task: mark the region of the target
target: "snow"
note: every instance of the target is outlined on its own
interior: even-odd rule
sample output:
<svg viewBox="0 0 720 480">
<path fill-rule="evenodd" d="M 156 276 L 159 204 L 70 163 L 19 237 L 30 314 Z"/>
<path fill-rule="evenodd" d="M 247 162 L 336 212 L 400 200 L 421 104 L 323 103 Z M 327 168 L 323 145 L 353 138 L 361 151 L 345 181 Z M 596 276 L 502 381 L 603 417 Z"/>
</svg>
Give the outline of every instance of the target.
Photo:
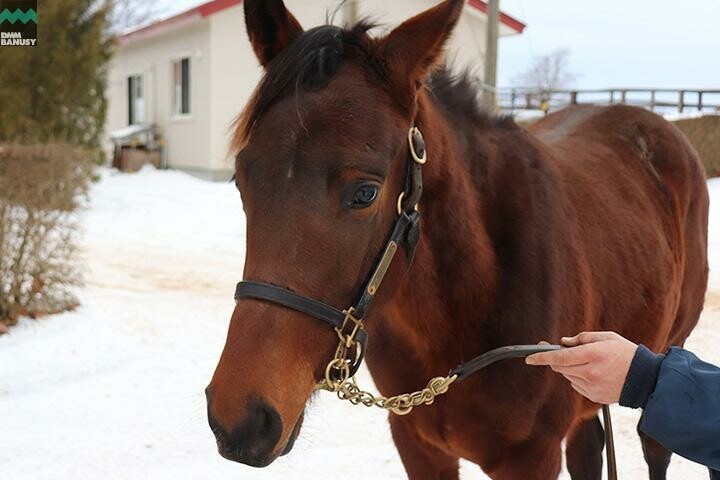
<svg viewBox="0 0 720 480">
<path fill-rule="evenodd" d="M 699 118 L 707 116 L 716 116 L 720 115 L 720 111 L 711 111 L 705 110 L 701 111 L 693 110 L 680 113 L 675 110 L 666 109 L 663 111 L 657 110 L 656 113 L 661 115 L 667 120 L 673 122 L 678 120 Z M 526 122 L 536 121 L 542 119 L 545 115 L 541 110 L 533 110 L 517 109 L 512 111 L 508 111 L 517 121 Z M 551 113 L 561 110 L 559 109 L 553 109 Z"/>
<path fill-rule="evenodd" d="M 692 119 L 704 117 L 709 116 L 716 116 L 720 115 L 720 110 L 714 111 L 702 110 L 704 111 L 699 111 L 691 111 L 681 112 L 671 111 L 663 114 L 664 118 L 669 121 L 674 121 L 688 119 Z"/>
<path fill-rule="evenodd" d="M 87 286 L 80 291 L 82 306 L 76 311 L 36 321 L 25 319 L 0 340 L 0 480 L 89 479 L 254 479 L 407 478 L 392 442 L 384 413 L 343 403 L 324 392 L 313 402 L 294 451 L 262 471 L 224 460 L 216 452 L 214 440 L 206 421 L 204 390 L 219 357 L 233 305 L 232 295 L 235 282 L 241 278 L 244 253 L 244 219 L 238 194 L 231 183 L 207 183 L 178 172 L 144 169 L 135 174 L 120 174 L 107 170 L 92 190 L 90 207 L 84 214 L 84 252 L 87 262 Z M 639 413 L 617 407 L 613 409 L 621 478 L 647 478 L 635 426 Z M 706 309 L 687 346 L 709 361 L 720 363 L 720 352 L 712 346 L 720 344 L 720 277 L 713 271 Z M 706 479 L 706 469 L 674 455 L 670 470 L 670 478 Z M 720 207 L 712 207 L 710 229 L 711 267 L 720 263 Z M 486 478 L 477 467 L 463 462 L 460 473 L 463 479 Z M 720 199 L 720 180 L 709 181 L 712 199 Z M 363 385 L 372 386 L 369 374 L 363 370 L 359 377 Z M 335 429 L 338 424 L 345 426 L 342 437 Z"/>
</svg>

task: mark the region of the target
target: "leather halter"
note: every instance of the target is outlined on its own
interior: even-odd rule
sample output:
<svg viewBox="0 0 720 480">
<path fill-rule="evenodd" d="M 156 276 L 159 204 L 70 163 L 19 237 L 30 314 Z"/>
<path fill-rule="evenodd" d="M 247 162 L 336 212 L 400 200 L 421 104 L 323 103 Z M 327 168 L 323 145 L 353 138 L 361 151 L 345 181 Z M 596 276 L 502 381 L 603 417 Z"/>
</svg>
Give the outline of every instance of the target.
<svg viewBox="0 0 720 480">
<path fill-rule="evenodd" d="M 350 366 L 350 375 L 356 373 L 360 366 L 367 348 L 368 336 L 361 324 L 399 247 L 403 246 L 408 268 L 412 265 L 419 237 L 420 216 L 416 208 L 422 194 L 422 167 L 426 161 L 426 148 L 424 139 L 418 127 L 412 127 L 408 134 L 408 145 L 409 151 L 406 169 L 404 188 L 397 199 L 398 215 L 382 253 L 371 270 L 353 305 L 344 311 L 318 300 L 298 294 L 284 287 L 257 281 L 242 281 L 237 284 L 235 294 L 236 302 L 246 297 L 274 303 L 310 316 L 324 322 L 337 330 L 341 336 L 349 328 L 354 328 L 353 337 L 360 345 Z"/>
</svg>

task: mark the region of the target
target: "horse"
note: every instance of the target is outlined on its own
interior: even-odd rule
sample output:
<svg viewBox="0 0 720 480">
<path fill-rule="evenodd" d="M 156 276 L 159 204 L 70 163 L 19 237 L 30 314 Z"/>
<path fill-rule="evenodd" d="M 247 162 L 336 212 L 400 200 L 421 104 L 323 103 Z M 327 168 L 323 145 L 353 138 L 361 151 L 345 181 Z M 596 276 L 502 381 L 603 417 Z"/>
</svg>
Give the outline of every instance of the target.
<svg viewBox="0 0 720 480">
<path fill-rule="evenodd" d="M 247 220 L 247 247 L 243 278 L 275 285 L 335 306 L 350 305 L 385 244 L 407 186 L 408 130 L 416 126 L 423 135 L 427 150 L 422 199 L 416 207 L 421 220 L 414 257 L 399 255 L 390 265 L 365 322 L 368 335 L 367 363 L 376 386 L 384 396 L 415 390 L 427 380 L 480 353 L 505 345 L 553 340 L 585 330 L 611 330 L 657 351 L 683 343 L 699 319 L 707 281 L 707 232 L 708 196 L 703 168 L 694 149 L 678 129 L 651 112 L 628 106 L 574 106 L 551 114 L 526 129 L 511 118 L 484 111 L 473 81 L 442 66 L 444 47 L 463 9 L 464 0 L 447 0 L 399 25 L 384 36 L 370 35 L 368 22 L 346 27 L 324 25 L 305 31 L 281 0 L 245 0 L 246 33 L 265 74 L 234 127 L 235 178 Z M 457 479 L 459 458 L 475 462 L 494 480 L 557 478 L 560 472 L 564 439 L 567 468 L 573 479 L 600 479 L 604 431 L 597 415 L 600 406 L 580 397 L 558 374 L 508 361 L 496 364 L 457 384 L 431 405 L 389 417 L 392 436 L 408 476 L 413 479 Z M 232 312 L 226 343 L 206 392 L 209 422 L 223 457 L 263 468 L 291 450 L 301 428 L 305 409 L 337 348 L 337 332 L 300 311 L 252 298 L 240 298 Z M 640 434 L 650 479 L 664 479 L 671 452 Z"/>
</svg>

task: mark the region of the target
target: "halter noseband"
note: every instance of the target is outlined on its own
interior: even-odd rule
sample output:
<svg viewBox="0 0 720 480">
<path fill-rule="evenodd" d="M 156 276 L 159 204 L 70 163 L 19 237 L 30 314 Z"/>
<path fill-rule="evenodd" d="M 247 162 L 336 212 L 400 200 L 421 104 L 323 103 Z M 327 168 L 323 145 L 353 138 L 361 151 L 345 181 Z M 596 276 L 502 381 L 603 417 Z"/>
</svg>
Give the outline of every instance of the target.
<svg viewBox="0 0 720 480">
<path fill-rule="evenodd" d="M 382 254 L 375 263 L 361 289 L 353 306 L 342 310 L 315 299 L 295 293 L 286 288 L 262 282 L 252 281 L 242 281 L 237 284 L 235 294 L 236 302 L 244 298 L 250 298 L 277 304 L 302 313 L 324 322 L 334 328 L 340 337 L 341 343 L 336 354 L 335 361 L 328 365 L 325 378 L 329 381 L 334 369 L 336 376 L 345 377 L 354 375 L 361 365 L 367 346 L 368 337 L 362 322 L 399 247 L 404 248 L 408 269 L 412 264 L 419 238 L 420 216 L 416 208 L 422 194 L 422 167 L 427 161 L 426 147 L 423 136 L 417 127 L 412 127 L 408 133 L 408 144 L 409 152 L 406 169 L 404 189 L 399 195 L 397 204 L 398 215 Z"/>
</svg>

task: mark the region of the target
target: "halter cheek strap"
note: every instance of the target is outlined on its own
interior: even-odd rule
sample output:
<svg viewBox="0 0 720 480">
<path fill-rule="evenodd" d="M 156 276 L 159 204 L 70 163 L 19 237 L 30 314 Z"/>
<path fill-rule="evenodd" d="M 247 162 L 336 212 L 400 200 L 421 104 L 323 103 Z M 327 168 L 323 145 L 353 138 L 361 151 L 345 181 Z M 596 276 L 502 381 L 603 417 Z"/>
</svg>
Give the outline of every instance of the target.
<svg viewBox="0 0 720 480">
<path fill-rule="evenodd" d="M 368 336 L 363 327 L 362 321 L 370 306 L 399 248 L 404 250 L 408 269 L 412 264 L 420 234 L 420 217 L 416 207 L 422 194 L 422 167 L 426 161 L 426 153 L 425 142 L 418 128 L 414 127 L 408 132 L 409 155 L 406 169 L 404 190 L 398 197 L 398 216 L 382 253 L 376 261 L 361 289 L 354 304 L 346 310 L 342 310 L 315 299 L 298 294 L 286 288 L 258 281 L 242 281 L 237 284 L 235 294 L 236 302 L 245 297 L 277 304 L 315 318 L 333 327 L 339 335 L 341 342 L 345 342 L 347 350 L 354 350 L 354 354 L 347 357 L 349 376 L 354 375 L 361 365 L 367 346 Z"/>
</svg>

